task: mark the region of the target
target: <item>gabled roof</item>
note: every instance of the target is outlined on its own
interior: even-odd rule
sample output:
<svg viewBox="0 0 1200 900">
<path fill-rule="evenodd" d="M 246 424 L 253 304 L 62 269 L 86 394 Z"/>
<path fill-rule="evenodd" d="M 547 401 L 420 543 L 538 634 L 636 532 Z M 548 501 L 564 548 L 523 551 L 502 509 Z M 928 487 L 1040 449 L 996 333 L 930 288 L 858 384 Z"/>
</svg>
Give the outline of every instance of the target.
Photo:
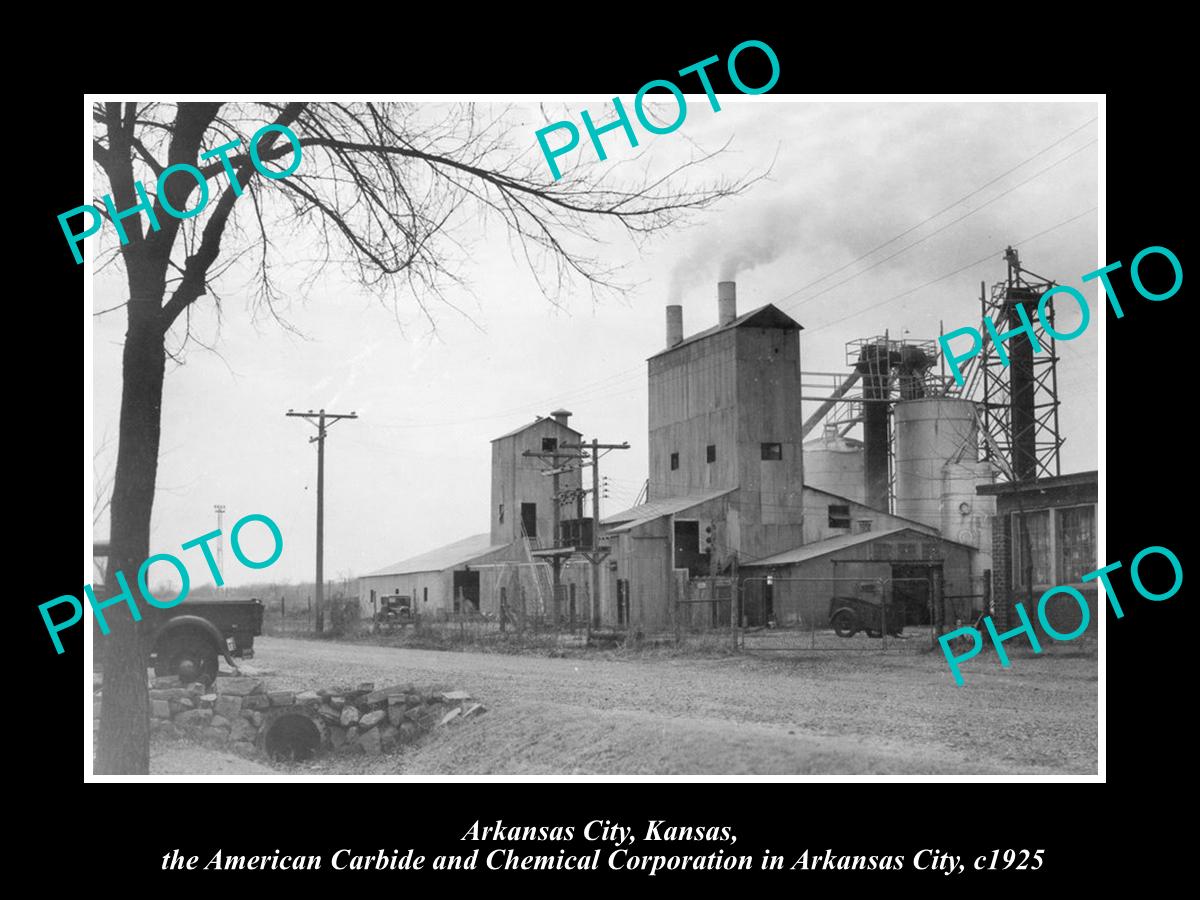
<svg viewBox="0 0 1200 900">
<path fill-rule="evenodd" d="M 473 560 L 504 548 L 505 544 L 495 545 L 490 544 L 490 534 L 485 532 L 401 561 L 371 573 L 368 577 L 372 576 L 409 574 L 421 572 L 435 572 L 458 567 Z"/>
<path fill-rule="evenodd" d="M 620 526 L 611 530 L 615 532 L 622 532 L 662 517 L 684 511 L 695 506 L 731 493 L 738 488 L 730 488 L 697 493 L 651 501 L 616 514 L 602 518 L 601 525 L 615 525 Z"/>
<path fill-rule="evenodd" d="M 821 541 L 807 544 L 760 560 L 741 563 L 741 568 L 777 566 L 795 564 L 824 556 L 834 552 L 906 532 L 910 532 L 917 538 L 926 539 L 933 538 L 942 542 L 956 545 L 972 550 L 977 549 L 965 544 L 905 527 L 874 531 L 855 534 L 841 535 Z"/>
<path fill-rule="evenodd" d="M 551 417 L 538 416 L 534 421 L 530 422 L 496 438 L 492 439 L 493 443 L 497 441 L 512 437 L 536 425 L 548 422 L 577 436 L 582 436 L 582 432 L 561 423 Z"/>
<path fill-rule="evenodd" d="M 773 304 L 768 304 L 739 316 L 725 325 L 717 325 L 686 338 L 678 344 L 653 354 L 649 359 L 653 359 L 676 350 L 691 343 L 725 331 L 741 327 L 774 328 L 784 330 L 804 330 L 801 325 Z"/>
<path fill-rule="evenodd" d="M 843 501 L 847 504 L 862 507 L 877 513 L 881 513 L 890 517 L 907 523 L 915 530 L 924 530 L 936 534 L 940 533 L 939 529 L 916 520 L 890 513 L 885 510 L 880 510 L 865 503 L 842 495 L 838 495 L 826 489 L 820 488 L 806 483 L 802 486 L 804 491 L 819 493 L 834 499 Z"/>
</svg>

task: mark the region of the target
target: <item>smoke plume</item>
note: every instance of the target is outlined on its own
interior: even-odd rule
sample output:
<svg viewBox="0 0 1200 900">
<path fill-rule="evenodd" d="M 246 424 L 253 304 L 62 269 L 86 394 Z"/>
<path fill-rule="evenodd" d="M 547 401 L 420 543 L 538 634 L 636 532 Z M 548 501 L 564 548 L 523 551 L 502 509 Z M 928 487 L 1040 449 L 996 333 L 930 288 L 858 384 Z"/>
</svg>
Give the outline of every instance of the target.
<svg viewBox="0 0 1200 900">
<path fill-rule="evenodd" d="M 749 224 L 727 217 L 719 224 L 702 226 L 690 248 L 677 262 L 671 272 L 668 295 L 670 303 L 681 303 L 685 292 L 700 285 L 710 285 L 715 281 L 735 280 L 738 275 L 774 261 L 790 249 L 797 249 L 799 230 L 797 210 L 793 206 L 775 205 L 762 210 Z"/>
</svg>

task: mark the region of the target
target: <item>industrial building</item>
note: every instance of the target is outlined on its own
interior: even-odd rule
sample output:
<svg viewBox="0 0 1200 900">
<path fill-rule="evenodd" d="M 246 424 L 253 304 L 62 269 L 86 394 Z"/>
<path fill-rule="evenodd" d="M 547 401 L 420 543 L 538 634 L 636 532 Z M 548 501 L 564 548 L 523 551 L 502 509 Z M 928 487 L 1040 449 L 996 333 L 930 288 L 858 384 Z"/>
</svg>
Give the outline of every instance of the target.
<svg viewBox="0 0 1200 900">
<path fill-rule="evenodd" d="M 581 433 L 568 425 L 570 411 L 558 410 L 492 440 L 490 530 L 384 567 L 359 579 L 359 600 L 362 616 L 373 616 L 387 597 L 407 597 L 418 614 L 482 613 L 499 616 L 503 606 L 547 616 L 555 615 L 554 566 L 533 557 L 542 546 L 568 545 L 575 541 L 591 539 L 591 522 L 578 513 L 582 505 L 580 472 L 577 468 L 549 478 L 543 476 L 545 458 L 553 460 L 560 444 L 580 440 Z M 586 591 L 586 572 L 579 562 L 566 561 L 557 576 L 562 584 L 563 615 L 571 616 L 576 605 L 582 610 L 580 586 Z M 565 516 L 562 511 L 567 497 L 573 502 Z"/>
<path fill-rule="evenodd" d="M 681 600 L 705 579 L 722 578 L 740 597 L 736 616 L 747 626 L 822 621 L 833 593 L 888 593 L 909 623 L 946 631 L 987 611 L 1006 623 L 1016 600 L 1036 601 L 1042 591 L 1095 568 L 1096 474 L 1060 475 L 1056 361 L 1053 334 L 1037 334 L 1047 352 L 1036 359 L 1013 348 L 1011 365 L 988 345 L 959 382 L 946 377 L 935 341 L 877 335 L 848 342 L 844 372 L 816 373 L 801 370 L 801 324 L 771 303 L 739 315 L 734 282 L 717 284 L 717 324 L 685 337 L 682 305 L 666 307 L 666 346 L 648 357 L 648 475 L 643 502 L 595 521 L 596 496 L 586 516 L 582 469 L 597 465 L 564 409 L 493 439 L 489 531 L 380 570 L 361 580 L 360 601 L 367 614 L 384 595 L 410 595 L 418 612 L 480 612 L 495 616 L 518 607 L 553 621 L 654 632 L 677 626 Z M 1036 303 L 1051 284 L 1030 275 L 1010 249 L 1007 281 L 980 289 L 980 313 L 1001 325 L 1019 321 L 1018 303 Z M 806 418 L 804 402 L 819 404 Z M 726 605 L 722 622 L 736 614 Z"/>
<path fill-rule="evenodd" d="M 974 460 L 978 425 L 971 404 L 957 399 L 926 399 L 918 381 L 933 359 L 907 344 L 896 348 L 875 340 L 861 347 L 862 364 L 847 377 L 878 397 L 878 404 L 863 403 L 867 442 L 845 442 L 833 426 L 823 436 L 817 477 L 846 491 L 845 496 L 807 483 L 799 323 L 771 304 L 738 316 L 734 282 L 718 284 L 718 325 L 684 338 L 680 306 L 667 307 L 667 347 L 649 358 L 649 502 L 603 518 L 603 538 L 611 549 L 608 582 L 628 598 L 630 622 L 649 631 L 669 627 L 687 580 L 706 575 L 735 575 L 743 586 L 768 579 L 779 585 L 824 582 L 825 605 L 831 578 L 855 582 L 883 577 L 930 585 L 911 605 L 914 619 L 928 622 L 936 599 L 939 616 L 952 622 L 961 615 L 943 612 L 942 598 L 968 596 L 975 573 L 990 560 L 990 545 L 981 553 L 988 504 L 974 493 L 984 469 Z M 895 512 L 889 511 L 886 387 L 893 381 L 878 370 L 894 357 L 908 401 L 897 405 Z M 792 596 L 782 589 L 773 610 L 775 621 L 786 621 L 789 608 L 799 614 L 799 587 Z M 759 624 L 764 615 L 748 594 L 743 614 L 747 625 Z M 863 501 L 882 492 L 877 505 Z"/>
<path fill-rule="evenodd" d="M 1083 582 L 1080 578 L 1098 568 L 1096 535 L 1098 488 L 1097 471 L 980 486 L 978 492 L 997 504 L 992 535 L 994 567 L 995 621 L 1009 628 L 1021 625 L 1013 609 L 1018 601 L 1028 610 L 1035 610 L 1040 596 L 1052 586 L 1071 585 L 1087 598 L 1092 616 L 1096 615 L 1097 581 Z M 1061 633 L 1071 633 L 1078 626 L 1080 613 L 1074 600 L 1061 594 L 1049 600 L 1045 609 L 1048 621 Z"/>
</svg>

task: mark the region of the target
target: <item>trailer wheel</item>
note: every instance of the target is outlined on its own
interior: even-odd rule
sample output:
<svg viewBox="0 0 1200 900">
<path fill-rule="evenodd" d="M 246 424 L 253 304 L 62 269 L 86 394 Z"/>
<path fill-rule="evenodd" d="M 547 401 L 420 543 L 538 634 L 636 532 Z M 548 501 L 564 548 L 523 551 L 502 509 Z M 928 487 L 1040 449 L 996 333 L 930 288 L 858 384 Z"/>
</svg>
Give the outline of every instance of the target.
<svg viewBox="0 0 1200 900">
<path fill-rule="evenodd" d="M 858 630 L 858 624 L 854 615 L 847 610 L 842 610 L 834 615 L 832 623 L 835 632 L 839 637 L 846 638 L 854 637 Z"/>
<path fill-rule="evenodd" d="M 218 650 L 207 636 L 191 631 L 183 631 L 166 635 L 157 648 L 155 670 L 157 676 L 179 675 L 183 682 L 199 681 L 211 685 L 217 676 L 219 660 Z"/>
</svg>

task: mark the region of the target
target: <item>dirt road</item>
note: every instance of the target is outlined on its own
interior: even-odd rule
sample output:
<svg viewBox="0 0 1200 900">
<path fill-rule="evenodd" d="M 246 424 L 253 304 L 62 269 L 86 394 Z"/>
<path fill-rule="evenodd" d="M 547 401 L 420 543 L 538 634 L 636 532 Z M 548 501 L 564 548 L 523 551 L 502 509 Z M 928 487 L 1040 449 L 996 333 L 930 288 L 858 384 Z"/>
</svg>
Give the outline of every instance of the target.
<svg viewBox="0 0 1200 900">
<path fill-rule="evenodd" d="M 323 760 L 324 771 L 465 774 L 787 774 L 1094 773 L 1096 769 L 1097 664 L 1095 657 L 1014 657 L 1012 667 L 1003 671 L 993 657 L 974 661 L 964 688 L 954 686 L 941 655 L 890 656 L 829 653 L 788 660 L 745 658 L 668 660 L 658 659 L 553 658 L 431 651 L 265 637 L 256 642 L 255 666 L 269 670 L 272 689 L 303 689 L 358 682 L 440 684 L 468 690 L 490 709 L 485 716 L 438 730 L 419 747 L 402 756 Z"/>
</svg>

